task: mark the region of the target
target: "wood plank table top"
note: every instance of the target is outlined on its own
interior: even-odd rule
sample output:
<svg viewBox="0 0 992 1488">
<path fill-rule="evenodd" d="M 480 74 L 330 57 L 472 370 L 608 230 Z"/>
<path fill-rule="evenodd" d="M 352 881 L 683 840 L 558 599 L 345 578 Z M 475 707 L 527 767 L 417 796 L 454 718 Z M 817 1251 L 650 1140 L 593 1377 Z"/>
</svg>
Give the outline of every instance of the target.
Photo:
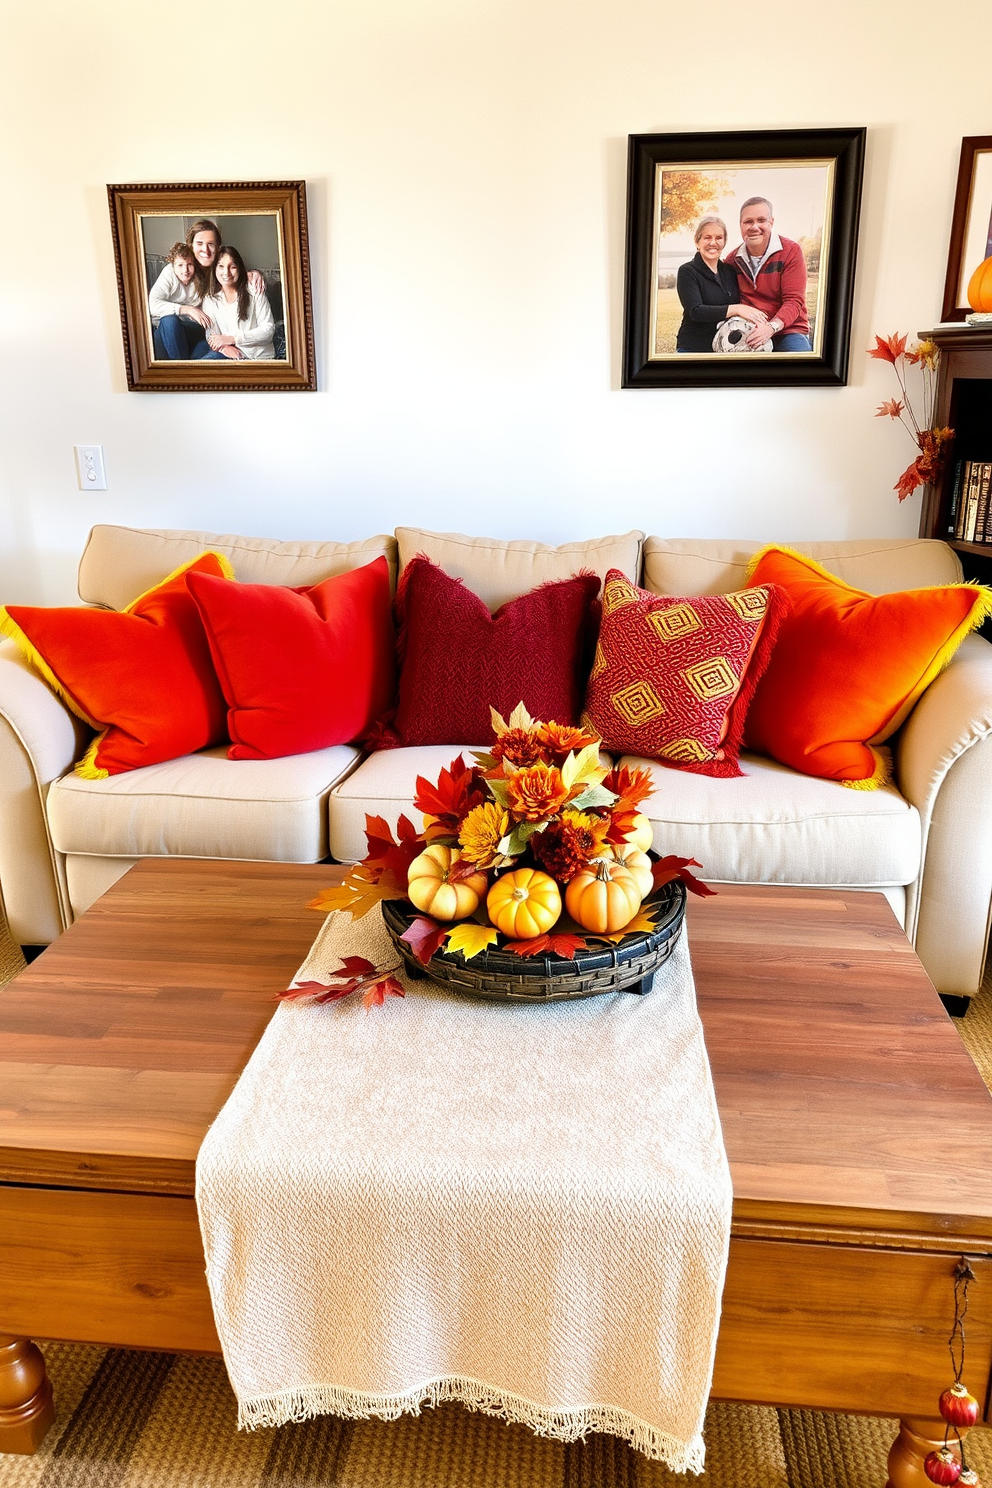
<svg viewBox="0 0 992 1488">
<path fill-rule="evenodd" d="M 690 902 L 687 934 L 734 1187 L 735 1231 L 787 1235 L 792 1224 L 902 1235 L 905 1245 L 919 1232 L 954 1250 L 992 1237 L 992 1101 L 912 949 L 881 894 L 723 885 L 715 898 Z M 198 1147 L 321 924 L 305 903 L 343 871 L 329 866 L 157 859 L 139 863 L 0 995 L 0 1181 L 191 1196 Z"/>
</svg>

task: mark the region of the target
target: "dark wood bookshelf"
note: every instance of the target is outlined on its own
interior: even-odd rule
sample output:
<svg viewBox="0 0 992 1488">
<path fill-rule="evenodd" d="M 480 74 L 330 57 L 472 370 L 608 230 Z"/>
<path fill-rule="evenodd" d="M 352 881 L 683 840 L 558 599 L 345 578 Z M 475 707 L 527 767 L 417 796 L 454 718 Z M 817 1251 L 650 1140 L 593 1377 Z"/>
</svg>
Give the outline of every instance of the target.
<svg viewBox="0 0 992 1488">
<path fill-rule="evenodd" d="M 935 426 L 955 429 L 938 483 L 925 491 L 919 533 L 921 537 L 943 539 L 960 554 L 967 578 L 989 583 L 992 579 L 992 542 L 966 542 L 949 535 L 948 528 L 952 490 L 957 462 L 971 460 L 992 461 L 992 326 L 972 327 L 962 325 L 945 325 L 919 332 L 920 338 L 935 341 L 940 351 L 935 406 Z"/>
</svg>

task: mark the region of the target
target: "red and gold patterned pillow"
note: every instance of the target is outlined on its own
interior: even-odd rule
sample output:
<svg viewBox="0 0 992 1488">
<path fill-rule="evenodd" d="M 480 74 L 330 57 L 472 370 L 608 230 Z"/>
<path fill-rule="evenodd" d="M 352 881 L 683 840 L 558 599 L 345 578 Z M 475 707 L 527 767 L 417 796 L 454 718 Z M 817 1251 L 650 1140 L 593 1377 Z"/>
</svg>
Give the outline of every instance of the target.
<svg viewBox="0 0 992 1488">
<path fill-rule="evenodd" d="M 607 749 L 652 758 L 676 768 L 714 776 L 740 776 L 738 760 L 745 715 L 757 682 L 766 667 L 788 600 L 774 585 L 759 585 L 733 594 L 687 598 L 658 596 L 637 588 L 618 570 L 609 571 L 604 587 L 602 624 L 586 696 L 587 721 L 600 734 Z"/>
</svg>

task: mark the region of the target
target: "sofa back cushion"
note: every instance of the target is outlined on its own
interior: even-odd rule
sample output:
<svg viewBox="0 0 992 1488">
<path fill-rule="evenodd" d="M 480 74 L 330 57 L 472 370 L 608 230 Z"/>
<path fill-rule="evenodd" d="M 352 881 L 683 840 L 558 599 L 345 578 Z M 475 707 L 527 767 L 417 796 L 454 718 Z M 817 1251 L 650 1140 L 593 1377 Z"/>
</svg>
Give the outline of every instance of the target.
<svg viewBox="0 0 992 1488">
<path fill-rule="evenodd" d="M 551 546 L 540 542 L 473 537 L 455 533 L 439 533 L 414 527 L 396 528 L 400 572 L 419 553 L 429 558 L 451 577 L 462 579 L 467 588 L 480 597 L 491 611 L 545 583 L 568 579 L 580 571 L 593 571 L 603 580 L 610 569 L 617 568 L 635 584 L 639 581 L 643 533 L 635 530 L 621 536 L 609 536 Z"/>
<path fill-rule="evenodd" d="M 892 539 L 788 543 L 790 548 L 815 560 L 852 587 L 876 594 L 961 582 L 963 571 L 956 552 L 940 540 Z M 768 543 L 730 539 L 663 539 L 649 535 L 644 546 L 644 588 L 656 594 L 684 596 L 727 593 L 747 587 L 746 573 L 752 557 Z"/>
<path fill-rule="evenodd" d="M 396 544 L 393 536 L 381 535 L 350 543 L 312 541 L 282 542 L 271 539 L 180 530 L 137 529 L 100 523 L 91 530 L 79 567 L 78 592 L 84 603 L 120 610 L 205 549 L 223 553 L 230 560 L 236 580 L 245 583 L 303 587 L 368 564 L 381 555 L 386 557 L 394 587 L 396 574 Z"/>
</svg>

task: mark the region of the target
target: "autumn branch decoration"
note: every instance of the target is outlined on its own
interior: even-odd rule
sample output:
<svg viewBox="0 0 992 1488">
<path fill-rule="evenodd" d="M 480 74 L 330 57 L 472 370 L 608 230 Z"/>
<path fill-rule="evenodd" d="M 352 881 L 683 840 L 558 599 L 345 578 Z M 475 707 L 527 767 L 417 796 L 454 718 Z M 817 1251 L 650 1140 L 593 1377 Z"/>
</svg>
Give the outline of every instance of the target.
<svg viewBox="0 0 992 1488">
<path fill-rule="evenodd" d="M 933 427 L 936 374 L 940 351 L 932 340 L 922 340 L 907 351 L 907 337 L 896 334 L 885 338 L 876 336 L 876 346 L 867 352 L 870 357 L 888 362 L 893 366 L 902 397 L 885 400 L 877 410 L 876 417 L 887 416 L 902 423 L 919 448 L 920 454 L 902 474 L 893 488 L 902 502 L 920 486 L 934 483 L 939 475 L 944 459 L 944 447 L 953 436 L 954 429 Z M 906 366 L 919 366 L 922 382 L 921 417 L 917 418 L 908 392 Z"/>
<path fill-rule="evenodd" d="M 321 912 L 344 911 L 359 919 L 385 900 L 404 900 L 416 913 L 402 939 L 424 967 L 441 948 L 468 961 L 495 945 L 524 958 L 548 953 L 570 960 L 592 940 L 618 944 L 628 935 L 651 933 L 659 907 L 649 897 L 677 877 L 700 897 L 715 892 L 692 875 L 696 860 L 677 856 L 649 857 L 653 829 L 639 808 L 654 788 L 649 771 L 623 765 L 610 769 L 600 763 L 601 738 L 587 729 L 533 719 L 521 702 L 506 721 L 492 709 L 495 743 L 469 766 L 461 754 L 432 782 L 418 776 L 414 805 L 424 820 L 421 832 L 402 814 L 394 834 L 382 816 L 366 815 L 367 855 L 338 886 L 322 891 L 308 906 Z M 325 983 L 307 983 L 280 994 L 286 998 L 331 1002 L 361 989 L 367 1007 L 403 991 L 392 975 L 353 956 Z"/>
</svg>

